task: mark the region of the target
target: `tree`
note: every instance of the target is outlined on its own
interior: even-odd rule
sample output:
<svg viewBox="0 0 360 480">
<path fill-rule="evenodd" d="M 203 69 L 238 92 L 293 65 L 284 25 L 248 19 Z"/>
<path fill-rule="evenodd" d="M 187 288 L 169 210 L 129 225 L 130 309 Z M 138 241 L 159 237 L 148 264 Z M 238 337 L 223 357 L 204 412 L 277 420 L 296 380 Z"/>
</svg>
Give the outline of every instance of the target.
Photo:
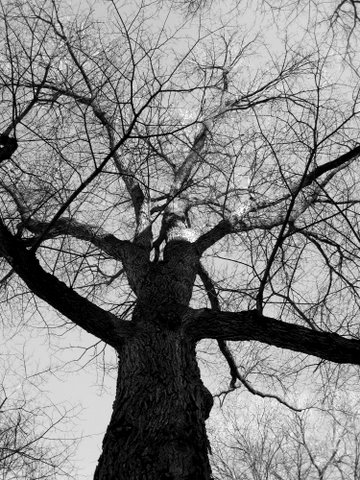
<svg viewBox="0 0 360 480">
<path fill-rule="evenodd" d="M 317 366 L 324 373 L 330 364 L 360 365 L 358 285 L 359 278 L 358 233 L 358 104 L 359 86 L 357 58 L 346 58 L 348 44 L 321 21 L 330 15 L 311 4 L 312 10 L 288 19 L 286 9 L 278 11 L 279 32 L 266 12 L 240 11 L 242 4 L 229 5 L 224 13 L 214 2 L 216 17 L 205 13 L 186 20 L 168 4 L 108 2 L 108 18 L 100 8 L 80 7 L 72 14 L 70 3 L 13 1 L 2 6 L 1 111 L 1 201 L 0 248 L 4 271 L 2 287 L 7 302 L 29 293 L 40 299 L 39 310 L 47 303 L 68 320 L 61 323 L 65 329 L 74 324 L 114 348 L 119 359 L 116 398 L 94 479 L 211 479 L 205 423 L 214 401 L 201 379 L 196 354 L 197 342 L 215 339 L 231 370 L 230 390 L 241 384 L 258 394 L 247 378 L 256 363 L 241 371 L 242 354 L 234 356 L 226 342 L 252 342 L 249 348 L 241 344 L 250 362 L 259 343 L 268 346 L 260 365 L 280 348 L 289 351 L 286 358 L 294 372 Z M 276 386 L 271 395 L 286 403 Z"/>
<path fill-rule="evenodd" d="M 70 412 L 62 406 L 56 406 L 51 404 L 41 389 L 41 375 L 26 378 L 26 372 L 22 371 L 24 366 L 30 367 L 28 360 L 23 357 L 18 358 L 14 351 L 11 356 L 5 353 L 5 348 L 2 348 L 0 367 L 1 380 L 0 395 L 0 479 L 5 480 L 31 480 L 67 478 L 76 478 L 71 474 L 75 473 L 74 465 L 70 463 L 77 443 L 72 434 L 70 437 L 65 426 L 65 419 L 70 420 Z"/>
<path fill-rule="evenodd" d="M 5 480 L 22 479 L 26 480 L 31 478 L 32 480 L 45 479 L 56 479 L 62 476 L 66 478 L 75 478 L 70 473 L 70 457 L 73 453 L 74 447 L 73 442 L 65 442 L 55 441 L 52 437 L 63 417 L 54 420 L 48 416 L 45 408 L 35 405 L 31 402 L 22 401 L 10 402 L 7 398 L 2 401 L 2 407 L 0 421 L 0 479 Z M 41 417 L 43 421 L 42 426 L 40 421 Z"/>
<path fill-rule="evenodd" d="M 251 421 L 244 415 L 234 415 L 230 412 L 230 422 L 227 418 L 228 427 L 224 438 L 215 440 L 213 446 L 213 471 L 215 480 L 280 480 L 291 479 L 314 480 L 338 480 L 359 478 L 359 434 L 358 415 L 342 415 L 341 421 L 328 412 L 312 410 L 305 412 L 292 412 L 282 416 L 278 408 L 275 414 L 258 408 L 258 412 Z"/>
</svg>

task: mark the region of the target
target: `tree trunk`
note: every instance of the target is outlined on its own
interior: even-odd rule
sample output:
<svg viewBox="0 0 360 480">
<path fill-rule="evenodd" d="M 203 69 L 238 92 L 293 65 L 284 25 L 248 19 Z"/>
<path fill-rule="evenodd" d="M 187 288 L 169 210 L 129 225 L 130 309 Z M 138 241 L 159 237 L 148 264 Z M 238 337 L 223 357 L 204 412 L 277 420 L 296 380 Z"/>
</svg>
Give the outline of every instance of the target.
<svg viewBox="0 0 360 480">
<path fill-rule="evenodd" d="M 94 476 L 95 480 L 207 480 L 212 477 L 208 459 L 208 442 L 204 423 L 212 406 L 212 396 L 202 383 L 196 359 L 195 343 L 184 335 L 181 328 L 181 304 L 177 307 L 143 308 L 137 307 L 133 320 L 137 325 L 138 334 L 125 340 L 118 350 L 119 360 L 119 369 L 116 393 L 111 420 L 103 441 L 103 450 Z"/>
</svg>

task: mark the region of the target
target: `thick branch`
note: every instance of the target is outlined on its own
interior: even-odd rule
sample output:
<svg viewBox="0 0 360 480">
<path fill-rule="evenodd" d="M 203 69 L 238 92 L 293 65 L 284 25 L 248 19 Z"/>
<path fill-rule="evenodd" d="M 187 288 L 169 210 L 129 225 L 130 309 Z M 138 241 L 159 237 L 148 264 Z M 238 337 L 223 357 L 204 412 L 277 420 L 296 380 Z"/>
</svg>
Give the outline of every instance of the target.
<svg viewBox="0 0 360 480">
<path fill-rule="evenodd" d="M 135 293 L 138 294 L 140 285 L 142 284 L 144 277 L 147 273 L 149 265 L 149 255 L 148 250 L 128 241 L 121 240 L 99 227 L 78 222 L 76 220 L 67 218 L 59 218 L 47 233 L 47 237 L 43 238 L 52 238 L 64 235 L 71 236 L 80 240 L 86 241 L 91 243 L 100 250 L 114 259 L 122 262 L 130 286 Z M 38 233 L 41 238 L 42 232 L 46 231 L 49 222 L 43 222 L 30 219 L 25 223 L 26 228 L 34 233 Z"/>
<path fill-rule="evenodd" d="M 248 341 L 252 340 L 281 348 L 319 357 L 323 359 L 338 363 L 346 363 L 360 365 L 360 340 L 348 339 L 334 333 L 316 331 L 305 327 L 276 320 L 272 318 L 263 316 L 257 311 L 229 312 L 219 312 L 209 309 L 202 309 L 195 312 L 194 316 L 185 329 L 196 340 L 211 338 L 219 340 L 240 341 Z"/>
<path fill-rule="evenodd" d="M 122 262 L 130 285 L 133 290 L 136 294 L 147 272 L 149 264 L 149 254 L 147 250 L 140 245 L 136 245 L 128 241 L 121 240 L 99 227 L 89 224 L 79 222 L 72 218 L 58 218 L 54 223 L 53 221 L 47 222 L 36 219 L 26 204 L 20 193 L 13 187 L 11 187 L 0 181 L 1 187 L 11 195 L 21 216 L 22 222 L 21 226 L 25 228 L 36 235 L 34 238 L 22 242 L 32 247 L 47 239 L 55 238 L 59 236 L 71 236 L 80 240 L 92 243 L 97 248 L 114 259 Z"/>
<path fill-rule="evenodd" d="M 76 324 L 115 348 L 119 346 L 121 338 L 131 335 L 133 331 L 133 324 L 122 320 L 92 303 L 78 294 L 54 276 L 44 270 L 40 265 L 34 254 L 27 251 L 23 246 L 20 241 L 13 236 L 0 221 L 0 254 L 7 260 L 14 270 L 22 279 L 32 292 L 45 301 Z"/>
<path fill-rule="evenodd" d="M 70 236 L 91 243 L 100 250 L 114 259 L 122 262 L 128 249 L 133 247 L 129 241 L 120 240 L 111 234 L 99 227 L 82 223 L 70 218 L 60 218 L 56 222 L 42 239 L 44 240 L 61 236 Z M 37 235 L 41 236 L 46 229 L 49 223 L 30 218 L 22 224 L 28 230 Z"/>
<path fill-rule="evenodd" d="M 273 199 L 265 201 L 256 201 L 254 200 L 240 206 L 239 211 L 234 213 L 227 218 L 222 220 L 210 230 L 198 238 L 196 243 L 199 253 L 202 254 L 205 250 L 213 245 L 227 234 L 252 230 L 257 228 L 262 229 L 269 229 L 283 224 L 285 220 L 293 222 L 305 211 L 312 205 L 326 184 L 339 172 L 346 168 L 350 162 L 356 160 L 360 154 L 360 145 L 335 159 L 315 168 L 297 181 L 292 182 L 289 186 L 289 193 Z M 327 172 L 329 174 L 319 183 L 318 179 Z M 289 211 L 289 200 L 292 208 Z"/>
<path fill-rule="evenodd" d="M 360 145 L 351 150 L 335 159 L 317 167 L 312 170 L 305 178 L 303 185 L 304 187 L 309 185 L 315 180 L 319 178 L 323 174 L 332 170 L 338 169 L 338 167 L 344 166 L 346 163 L 357 158 L 360 154 Z"/>
<path fill-rule="evenodd" d="M 71 236 L 80 240 L 90 242 L 100 250 L 114 259 L 122 262 L 130 285 L 133 291 L 137 294 L 144 277 L 147 273 L 149 262 L 149 256 L 147 250 L 129 241 L 120 240 L 113 235 L 96 226 L 84 224 L 68 218 L 59 218 L 47 233 L 47 237 L 43 238 L 52 238 L 64 235 Z M 49 222 L 43 222 L 30 219 L 25 224 L 26 228 L 34 233 L 37 233 L 41 238 L 42 232 L 46 231 Z"/>
<path fill-rule="evenodd" d="M 124 241 L 117 239 L 114 235 L 110 234 L 101 228 L 96 226 L 82 223 L 70 218 L 60 218 L 53 224 L 36 219 L 26 204 L 26 202 L 21 195 L 13 186 L 9 186 L 0 180 L 0 184 L 2 188 L 9 193 L 14 201 L 21 216 L 22 222 L 21 226 L 33 233 L 43 241 L 44 240 L 61 236 L 71 236 L 80 240 L 86 241 L 91 243 L 112 258 L 116 260 L 122 261 L 127 247 L 131 245 L 129 241 Z M 35 241 L 32 238 L 30 242 Z"/>
</svg>

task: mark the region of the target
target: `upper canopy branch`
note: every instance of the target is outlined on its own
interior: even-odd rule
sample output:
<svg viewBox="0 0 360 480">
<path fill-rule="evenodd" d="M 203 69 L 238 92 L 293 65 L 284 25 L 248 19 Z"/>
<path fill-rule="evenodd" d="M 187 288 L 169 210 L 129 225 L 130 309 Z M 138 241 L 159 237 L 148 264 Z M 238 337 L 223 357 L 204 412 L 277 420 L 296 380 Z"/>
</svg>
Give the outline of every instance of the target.
<svg viewBox="0 0 360 480">
<path fill-rule="evenodd" d="M 54 224 L 50 225 L 50 222 L 40 220 L 35 217 L 29 209 L 25 201 L 17 190 L 13 186 L 9 186 L 0 180 L 1 187 L 10 194 L 14 201 L 20 214 L 22 222 L 20 226 L 25 228 L 29 231 L 37 235 L 42 241 L 48 239 L 66 235 L 92 243 L 95 246 L 115 260 L 122 261 L 126 251 L 132 244 L 128 241 L 121 240 L 99 227 L 84 223 L 79 222 L 72 218 L 59 218 Z"/>
<path fill-rule="evenodd" d="M 183 193 L 191 182 L 192 177 L 198 165 L 204 162 L 206 142 L 211 135 L 216 125 L 223 121 L 229 112 L 251 110 L 257 105 L 287 98 L 285 94 L 277 88 L 282 82 L 292 75 L 303 71 L 308 62 L 307 58 L 296 60 L 290 60 L 286 58 L 272 77 L 266 81 L 261 82 L 250 92 L 230 93 L 228 75 L 230 70 L 225 65 L 221 66 L 213 65 L 206 67 L 201 66 L 201 70 L 212 69 L 217 69 L 221 71 L 221 80 L 222 84 L 220 102 L 212 99 L 211 106 L 204 111 L 202 106 L 201 112 L 202 120 L 199 120 L 200 128 L 197 134 L 194 138 L 187 154 L 176 171 L 168 195 L 168 203 L 165 210 L 163 230 L 167 230 L 172 227 L 177 220 L 184 224 L 185 215 L 192 203 L 185 200 Z M 220 228 L 207 247 L 203 238 L 198 245 L 201 252 L 218 239 L 218 233 L 220 238 L 234 229 L 244 217 L 244 212 L 248 213 L 259 208 L 257 205 L 255 209 L 246 205 L 241 208 L 241 212 L 235 212 L 231 219 L 227 219 L 225 223 L 221 222 Z M 283 197 L 278 201 L 284 201 Z"/>
<path fill-rule="evenodd" d="M 44 89 L 52 91 L 56 97 L 62 96 L 71 98 L 80 104 L 91 108 L 93 113 L 105 129 L 109 142 L 109 146 L 111 151 L 115 166 L 124 183 L 129 194 L 134 208 L 137 225 L 136 237 L 141 237 L 139 244 L 144 239 L 141 235 L 150 222 L 150 216 L 147 208 L 143 209 L 145 198 L 142 187 L 136 178 L 135 174 L 127 167 L 123 163 L 117 149 L 117 143 L 115 134 L 116 130 L 112 120 L 96 99 L 91 96 L 80 94 L 68 88 L 64 88 L 51 83 L 47 83 L 43 85 Z M 24 85 L 33 88 L 35 84 L 29 83 Z M 144 215 L 148 217 L 145 220 Z M 146 241 L 148 244 L 148 237 Z"/>
<path fill-rule="evenodd" d="M 60 236 L 70 236 L 90 243 L 113 259 L 122 262 L 131 288 L 136 294 L 145 274 L 147 273 L 149 262 L 148 252 L 141 247 L 127 240 L 121 240 L 100 227 L 78 221 L 73 218 L 58 218 L 55 222 L 49 221 L 44 221 L 37 219 L 27 206 L 25 201 L 20 194 L 14 187 L 6 185 L 4 182 L 0 181 L 0 185 L 13 198 L 22 219 L 21 227 L 37 235 L 29 241 L 30 246 L 42 241 Z"/>
<path fill-rule="evenodd" d="M 188 202 L 181 200 L 179 194 L 185 190 L 188 183 L 195 168 L 202 159 L 203 152 L 206 144 L 206 141 L 214 125 L 218 122 L 229 112 L 233 110 L 245 110 L 254 107 L 256 104 L 265 102 L 278 97 L 267 97 L 268 90 L 277 84 L 282 77 L 281 73 L 278 78 L 274 79 L 258 88 L 256 92 L 236 98 L 226 99 L 222 95 L 221 104 L 205 115 L 201 123 L 201 127 L 194 139 L 188 153 L 179 168 L 176 170 L 172 184 L 168 195 L 170 200 L 165 210 L 164 221 L 164 230 L 168 227 L 167 223 L 173 228 L 174 216 L 182 221 L 184 220 L 185 214 L 188 207 Z"/>
<path fill-rule="evenodd" d="M 121 338 L 131 335 L 133 331 L 134 325 L 121 319 L 97 306 L 81 296 L 72 289 L 68 287 L 54 276 L 44 270 L 33 253 L 26 250 L 20 240 L 16 239 L 7 229 L 1 221 L 0 224 L 0 254 L 4 257 L 33 293 L 44 300 L 50 305 L 89 333 L 94 335 L 115 348 L 119 345 Z"/>
<path fill-rule="evenodd" d="M 297 180 L 288 184 L 289 193 L 269 200 L 261 200 L 253 199 L 239 206 L 239 209 L 227 218 L 222 220 L 209 231 L 199 237 L 196 243 L 198 250 L 201 254 L 208 248 L 214 244 L 226 235 L 232 233 L 252 230 L 257 228 L 262 229 L 269 229 L 282 224 L 286 219 L 293 222 L 313 204 L 327 183 L 339 172 L 348 166 L 348 164 L 357 159 L 360 154 L 360 146 L 357 146 L 348 152 L 331 161 L 319 166 L 313 168 L 309 173 Z M 291 202 L 291 212 L 288 211 L 288 202 L 295 197 L 296 201 Z M 316 181 L 325 173 L 329 174 L 320 182 Z"/>
<path fill-rule="evenodd" d="M 186 332 L 196 340 L 207 338 L 232 341 L 248 341 L 253 340 L 270 345 L 295 351 L 314 356 L 337 363 L 347 363 L 360 365 L 360 340 L 348 339 L 334 333 L 317 331 L 301 326 L 280 321 L 262 315 L 256 310 L 237 312 L 221 312 L 209 309 L 194 310 L 186 327 Z"/>
</svg>

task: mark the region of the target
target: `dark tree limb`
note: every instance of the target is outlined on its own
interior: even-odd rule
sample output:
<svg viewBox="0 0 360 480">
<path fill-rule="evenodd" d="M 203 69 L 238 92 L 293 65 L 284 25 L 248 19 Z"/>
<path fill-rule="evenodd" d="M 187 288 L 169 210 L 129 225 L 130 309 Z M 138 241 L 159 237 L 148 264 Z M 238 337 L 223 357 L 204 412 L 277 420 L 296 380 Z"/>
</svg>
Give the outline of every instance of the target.
<svg viewBox="0 0 360 480">
<path fill-rule="evenodd" d="M 0 253 L 8 262 L 33 293 L 53 307 L 83 329 L 115 348 L 119 346 L 121 339 L 132 334 L 134 326 L 132 323 L 124 321 L 94 304 L 77 293 L 51 274 L 45 271 L 40 265 L 34 253 L 26 250 L 20 240 L 16 239 L 7 229 L 1 221 L 0 223 Z"/>
<path fill-rule="evenodd" d="M 0 146 L 1 144 L 0 153 L 0 163 L 4 161 L 5 160 L 12 158 L 11 157 L 18 147 L 18 144 L 16 139 L 8 136 L 9 135 L 3 134 L 1 135 L 0 136 Z"/>
<path fill-rule="evenodd" d="M 60 218 L 50 229 L 45 237 L 42 237 L 42 241 L 47 239 L 54 238 L 61 236 L 70 236 L 88 242 L 92 244 L 111 258 L 122 262 L 128 249 L 133 248 L 130 241 L 121 240 L 102 229 L 93 225 L 82 223 L 70 218 Z M 22 225 L 28 230 L 36 235 L 35 240 L 38 236 L 40 237 L 47 227 L 49 222 L 45 222 L 31 218 Z M 31 245 L 33 238 L 28 244 Z"/>
<path fill-rule="evenodd" d="M 131 287 L 136 294 L 139 286 L 142 282 L 148 268 L 149 260 L 148 252 L 142 247 L 127 240 L 118 239 L 116 236 L 97 226 L 77 221 L 75 218 L 58 218 L 55 223 L 52 221 L 43 221 L 36 218 L 28 208 L 26 202 L 18 191 L 12 186 L 8 186 L 0 180 L 0 185 L 13 199 L 20 214 L 22 221 L 18 228 L 25 229 L 34 234 L 33 238 L 23 240 L 23 245 L 31 247 L 34 251 L 34 245 L 39 245 L 43 241 L 61 236 L 70 236 L 86 242 L 89 242 L 105 254 L 114 259 L 122 262 Z"/>
<path fill-rule="evenodd" d="M 360 366 L 360 340 L 350 339 L 341 336 L 336 333 L 316 331 L 302 326 L 288 323 L 264 316 L 255 310 L 239 312 L 218 312 L 211 309 L 194 310 L 185 328 L 187 333 L 197 341 L 206 338 L 234 341 L 257 341 L 270 345 L 310 355 L 341 364 L 346 363 Z"/>
</svg>

